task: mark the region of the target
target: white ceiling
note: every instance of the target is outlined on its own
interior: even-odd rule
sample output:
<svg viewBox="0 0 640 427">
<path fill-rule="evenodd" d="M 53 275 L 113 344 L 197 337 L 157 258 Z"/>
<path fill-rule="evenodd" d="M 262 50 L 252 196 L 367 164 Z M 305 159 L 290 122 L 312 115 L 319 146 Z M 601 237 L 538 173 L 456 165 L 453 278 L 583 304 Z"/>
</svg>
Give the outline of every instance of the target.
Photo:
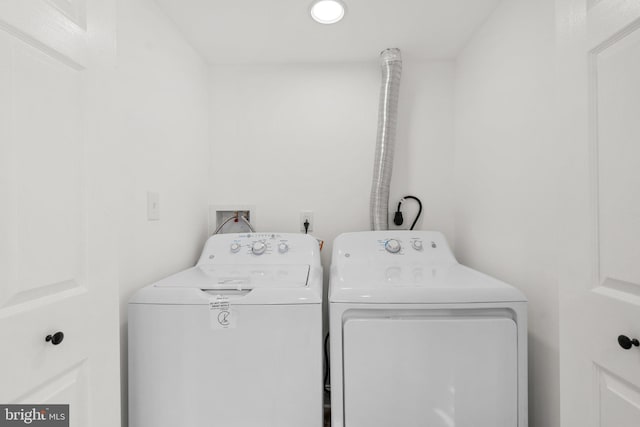
<svg viewBox="0 0 640 427">
<path fill-rule="evenodd" d="M 501 0 L 344 0 L 347 5 L 345 20 L 333 25 L 321 25 L 312 20 L 309 14 L 310 0 L 155 0 L 177 25 L 189 41 L 210 63 L 239 64 L 258 63 L 363 61 L 374 60 L 383 48 L 400 47 L 405 57 L 416 59 L 453 59 L 479 26 L 490 14 Z"/>
</svg>

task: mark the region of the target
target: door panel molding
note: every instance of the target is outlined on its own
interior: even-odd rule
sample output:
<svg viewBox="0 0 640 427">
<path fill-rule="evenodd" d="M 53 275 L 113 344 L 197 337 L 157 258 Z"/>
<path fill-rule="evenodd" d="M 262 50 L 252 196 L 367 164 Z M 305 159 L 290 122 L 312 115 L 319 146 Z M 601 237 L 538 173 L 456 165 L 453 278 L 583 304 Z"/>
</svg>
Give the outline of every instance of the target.
<svg viewBox="0 0 640 427">
<path fill-rule="evenodd" d="M 614 40 L 618 37 L 624 37 L 625 31 L 634 31 L 634 22 L 640 19 L 640 3 L 635 0 L 599 0 L 599 2 L 589 9 L 587 15 L 587 35 L 588 49 L 594 51 L 600 46 L 605 45 L 607 40 Z"/>
<path fill-rule="evenodd" d="M 85 359 L 74 365 L 67 370 L 52 378 L 35 388 L 16 398 L 13 403 L 17 404 L 38 402 L 55 404 L 56 403 L 68 403 L 66 400 L 62 399 L 62 395 L 69 395 L 69 391 L 73 389 L 77 392 L 83 393 L 79 397 L 86 394 L 87 383 L 86 376 L 87 360 Z M 73 407 L 74 410 L 81 409 Z"/>
<path fill-rule="evenodd" d="M 2 53 L 11 57 L 5 72 L 11 88 L 5 102 L 9 107 L 11 132 L 1 147 L 2 155 L 11 159 L 0 187 L 10 207 L 0 227 L 6 236 L 0 244 L 2 251 L 10 256 L 8 262 L 9 272 L 0 291 L 0 317 L 6 317 L 19 308 L 28 309 L 85 292 L 87 265 L 86 243 L 87 239 L 86 146 L 81 93 L 82 74 L 66 63 L 6 33 L 0 33 L 0 37 L 9 48 Z"/>
<path fill-rule="evenodd" d="M 597 379 L 598 406 L 596 412 L 595 425 L 602 427 L 631 427 L 636 425 L 637 421 L 640 417 L 640 388 L 637 387 L 604 368 L 595 364 Z M 628 420 L 632 420 L 630 424 Z"/>
<path fill-rule="evenodd" d="M 72 22 L 82 29 L 86 31 L 86 0 L 47 0 L 52 4 Z"/>
<path fill-rule="evenodd" d="M 2 0 L 0 4 L 0 28 L 17 38 L 78 70 L 85 70 L 88 60 L 88 45 L 86 25 L 86 0 Z"/>
<path fill-rule="evenodd" d="M 0 306 L 0 319 L 9 317 L 23 311 L 36 309 L 44 306 L 61 302 L 65 299 L 71 298 L 82 295 L 88 292 L 87 288 L 80 285 L 73 280 L 71 280 L 49 285 L 47 285 L 34 289 L 14 294 L 12 298 L 9 299 Z"/>
<path fill-rule="evenodd" d="M 88 377 L 88 360 L 83 360 L 36 388 L 31 390 L 17 398 L 11 403 L 18 404 L 69 404 L 70 412 L 70 425 L 73 427 L 87 427 L 90 425 L 88 407 L 89 384 Z"/>
<path fill-rule="evenodd" d="M 616 109 L 625 108 L 621 105 L 631 95 L 615 91 L 620 84 L 615 67 L 621 65 L 615 61 L 634 59 L 633 48 L 640 45 L 640 19 L 635 19 L 606 39 L 588 53 L 589 59 L 589 131 L 592 211 L 593 267 L 592 290 L 605 296 L 640 305 L 640 268 L 635 266 L 634 254 L 640 252 L 640 244 L 635 243 L 637 237 L 640 242 L 640 202 L 634 204 L 625 193 L 625 184 L 635 187 L 633 181 L 640 166 L 640 161 L 633 163 L 634 156 L 622 135 L 615 135 L 616 127 L 621 127 L 630 122 L 623 119 L 613 127 L 608 123 L 621 113 Z M 616 102 L 608 102 L 610 96 L 615 96 Z M 636 67 L 640 73 L 640 60 Z"/>
</svg>

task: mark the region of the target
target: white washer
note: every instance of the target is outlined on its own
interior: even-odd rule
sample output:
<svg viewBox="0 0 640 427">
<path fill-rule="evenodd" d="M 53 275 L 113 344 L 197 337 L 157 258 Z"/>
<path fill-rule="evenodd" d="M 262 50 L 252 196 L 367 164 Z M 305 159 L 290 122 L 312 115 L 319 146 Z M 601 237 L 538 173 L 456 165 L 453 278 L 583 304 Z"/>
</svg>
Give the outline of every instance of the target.
<svg viewBox="0 0 640 427">
<path fill-rule="evenodd" d="M 441 233 L 420 231 L 377 231 L 344 234 L 335 239 L 330 277 L 331 387 L 332 427 L 452 427 L 527 427 L 527 348 L 526 297 L 512 286 L 458 264 Z"/>
<path fill-rule="evenodd" d="M 300 234 L 217 234 L 209 238 L 196 266 L 141 289 L 129 302 L 129 427 L 205 427 L 214 426 L 237 427 L 259 426 L 270 427 L 321 427 L 323 423 L 322 336 L 322 272 L 318 243 L 312 237 Z"/>
</svg>

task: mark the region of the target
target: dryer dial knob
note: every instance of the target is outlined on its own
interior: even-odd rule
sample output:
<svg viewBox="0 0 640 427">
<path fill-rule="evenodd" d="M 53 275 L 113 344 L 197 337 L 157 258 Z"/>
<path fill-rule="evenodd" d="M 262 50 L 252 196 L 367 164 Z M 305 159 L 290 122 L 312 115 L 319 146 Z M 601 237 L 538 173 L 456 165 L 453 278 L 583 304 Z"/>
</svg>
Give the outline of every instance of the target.
<svg viewBox="0 0 640 427">
<path fill-rule="evenodd" d="M 415 240 L 411 242 L 414 249 L 418 251 L 422 251 L 423 249 L 423 242 L 420 240 Z"/>
<path fill-rule="evenodd" d="M 385 248 L 388 252 L 392 253 L 396 253 L 400 252 L 401 248 L 401 245 L 399 241 L 395 239 L 389 239 L 385 244 Z"/>
<path fill-rule="evenodd" d="M 261 241 L 258 241 L 253 244 L 251 249 L 253 254 L 257 255 L 261 255 L 262 254 L 266 251 L 267 247 L 266 243 L 265 243 Z"/>
<path fill-rule="evenodd" d="M 230 245 L 230 249 L 232 253 L 236 253 L 240 251 L 241 245 L 236 242 L 235 242 Z"/>
<path fill-rule="evenodd" d="M 283 242 L 278 245 L 278 251 L 283 254 L 287 252 L 288 252 L 289 248 L 288 244 Z"/>
</svg>

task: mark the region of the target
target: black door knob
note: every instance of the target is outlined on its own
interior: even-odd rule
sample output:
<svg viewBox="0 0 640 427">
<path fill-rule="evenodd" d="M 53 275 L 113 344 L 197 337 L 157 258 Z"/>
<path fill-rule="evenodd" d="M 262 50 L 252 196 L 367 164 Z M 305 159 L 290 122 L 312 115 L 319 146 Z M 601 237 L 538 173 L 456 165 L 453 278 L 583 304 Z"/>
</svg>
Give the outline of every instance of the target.
<svg viewBox="0 0 640 427">
<path fill-rule="evenodd" d="M 632 346 L 636 346 L 636 347 L 640 346 L 640 342 L 636 339 L 631 339 L 627 336 L 625 335 L 622 335 L 618 336 L 618 342 L 621 347 L 626 350 L 630 350 Z"/>
<path fill-rule="evenodd" d="M 45 341 L 50 342 L 54 345 L 58 345 L 63 342 L 64 337 L 64 333 L 59 331 L 60 332 L 57 332 L 52 335 L 48 335 L 45 339 Z"/>
</svg>

